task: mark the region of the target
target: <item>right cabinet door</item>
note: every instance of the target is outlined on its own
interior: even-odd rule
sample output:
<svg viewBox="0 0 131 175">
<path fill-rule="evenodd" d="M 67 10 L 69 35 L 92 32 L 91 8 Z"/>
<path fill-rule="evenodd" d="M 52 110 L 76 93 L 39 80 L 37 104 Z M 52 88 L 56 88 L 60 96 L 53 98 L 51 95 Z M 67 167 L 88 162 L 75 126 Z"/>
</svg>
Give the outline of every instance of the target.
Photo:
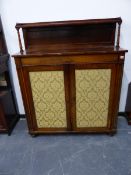
<svg viewBox="0 0 131 175">
<path fill-rule="evenodd" d="M 114 121 L 113 107 L 113 103 L 115 94 L 115 88 L 116 78 L 116 74 L 117 72 L 114 64 L 93 64 L 87 65 L 79 64 L 77 65 L 72 65 L 71 68 L 71 90 L 72 106 L 71 110 L 72 116 L 72 126 L 74 131 L 83 132 L 99 132 L 110 131 Z"/>
</svg>

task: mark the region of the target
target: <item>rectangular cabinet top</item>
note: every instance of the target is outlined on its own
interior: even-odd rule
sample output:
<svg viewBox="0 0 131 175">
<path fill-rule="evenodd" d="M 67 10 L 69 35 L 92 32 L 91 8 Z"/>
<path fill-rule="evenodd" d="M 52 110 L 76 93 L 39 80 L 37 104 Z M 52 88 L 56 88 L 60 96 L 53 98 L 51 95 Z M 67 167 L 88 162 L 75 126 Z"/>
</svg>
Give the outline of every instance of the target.
<svg viewBox="0 0 131 175">
<path fill-rule="evenodd" d="M 27 28 L 38 27 L 53 26 L 62 26 L 69 25 L 67 26 L 72 25 L 83 25 L 90 24 L 105 23 L 121 23 L 122 21 L 122 20 L 119 16 L 118 18 L 114 18 L 98 19 L 93 19 L 79 20 L 75 20 L 63 21 L 59 21 L 43 22 L 27 23 L 18 23 L 16 24 L 16 28 Z"/>
</svg>

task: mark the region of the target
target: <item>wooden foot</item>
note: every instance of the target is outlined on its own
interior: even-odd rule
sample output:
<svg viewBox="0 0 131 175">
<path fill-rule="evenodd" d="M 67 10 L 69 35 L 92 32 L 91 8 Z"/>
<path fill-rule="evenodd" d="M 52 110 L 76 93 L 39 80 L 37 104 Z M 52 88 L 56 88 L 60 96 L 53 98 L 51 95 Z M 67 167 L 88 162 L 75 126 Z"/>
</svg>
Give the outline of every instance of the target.
<svg viewBox="0 0 131 175">
<path fill-rule="evenodd" d="M 30 134 L 33 138 L 37 136 L 37 134 Z"/>
</svg>

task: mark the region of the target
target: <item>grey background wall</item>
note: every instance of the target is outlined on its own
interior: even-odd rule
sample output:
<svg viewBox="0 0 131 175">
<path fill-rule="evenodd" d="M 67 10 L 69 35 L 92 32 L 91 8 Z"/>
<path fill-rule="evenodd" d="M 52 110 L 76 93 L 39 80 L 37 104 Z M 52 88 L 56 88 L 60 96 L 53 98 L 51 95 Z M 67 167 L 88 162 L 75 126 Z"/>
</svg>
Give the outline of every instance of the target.
<svg viewBox="0 0 131 175">
<path fill-rule="evenodd" d="M 131 6 L 131 1 L 129 0 L 90 0 L 53 0 L 55 1 L 49 0 L 10 0 L 0 0 L 0 12 L 2 19 L 3 24 L 6 37 L 7 44 L 9 52 L 11 55 L 19 51 L 18 44 L 17 34 L 15 28 L 16 22 L 28 22 L 53 21 L 82 19 L 105 18 L 117 17 L 121 16 L 123 20 L 121 31 L 121 47 L 128 49 L 129 52 L 126 55 L 126 59 L 124 67 L 124 74 L 123 78 L 121 94 L 119 111 L 124 111 L 127 92 L 128 82 L 131 81 L 131 19 L 131 14 L 130 10 Z M 14 62 L 13 57 L 10 60 L 10 69 L 13 81 L 14 89 L 15 89 L 16 97 L 18 104 L 19 114 L 25 114 L 24 110 L 18 79 Z"/>
</svg>

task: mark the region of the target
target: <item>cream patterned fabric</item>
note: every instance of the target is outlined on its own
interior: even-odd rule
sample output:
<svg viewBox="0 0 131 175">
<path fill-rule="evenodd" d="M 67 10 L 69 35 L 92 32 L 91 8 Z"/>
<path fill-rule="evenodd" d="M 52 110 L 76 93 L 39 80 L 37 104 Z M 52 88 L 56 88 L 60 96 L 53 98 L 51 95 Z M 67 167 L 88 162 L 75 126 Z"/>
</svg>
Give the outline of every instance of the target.
<svg viewBox="0 0 131 175">
<path fill-rule="evenodd" d="M 38 128 L 54 128 L 67 127 L 66 118 L 66 110 L 65 99 L 64 82 L 64 78 L 63 71 L 43 71 L 41 72 L 30 72 L 29 74 L 31 85 L 33 97 L 35 111 Z"/>
<path fill-rule="evenodd" d="M 109 102 L 110 81 L 111 77 L 111 70 L 109 69 L 91 69 L 87 70 L 77 70 L 75 71 L 76 79 L 76 115 L 77 127 L 106 127 L 107 125 L 108 110 Z"/>
</svg>

